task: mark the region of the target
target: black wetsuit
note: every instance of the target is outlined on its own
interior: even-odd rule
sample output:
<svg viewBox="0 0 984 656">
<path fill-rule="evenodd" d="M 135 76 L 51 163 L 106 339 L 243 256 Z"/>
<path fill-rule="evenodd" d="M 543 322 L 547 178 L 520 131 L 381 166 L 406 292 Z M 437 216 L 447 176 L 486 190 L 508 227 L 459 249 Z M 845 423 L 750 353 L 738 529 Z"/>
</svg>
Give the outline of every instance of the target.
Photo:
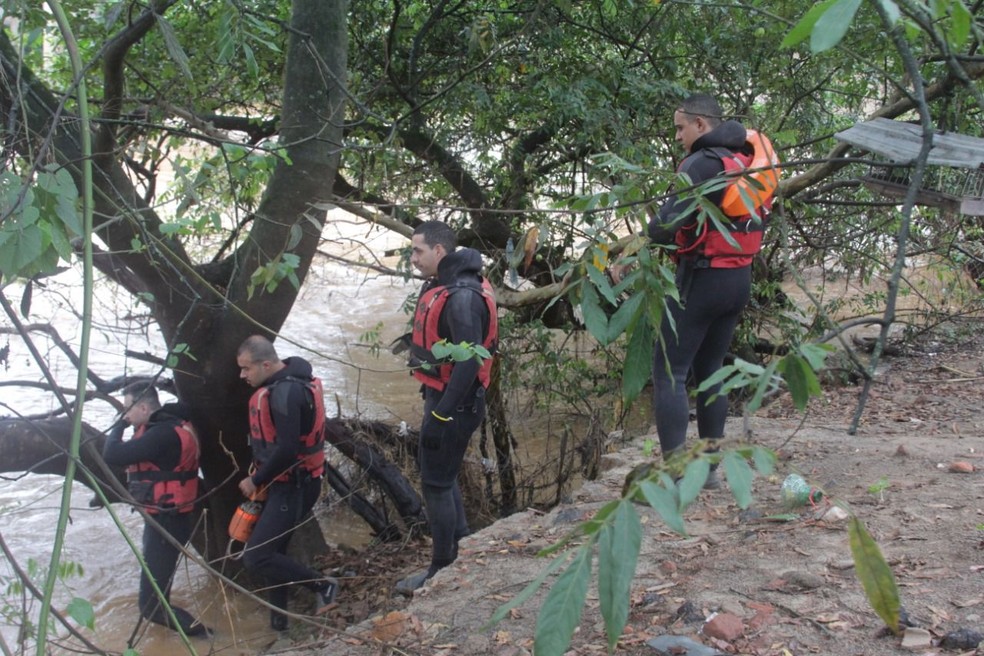
<svg viewBox="0 0 984 656">
<path fill-rule="evenodd" d="M 721 368 L 742 311 L 749 300 L 751 285 L 751 267 L 715 268 L 695 255 L 683 255 L 678 263 L 677 282 L 681 293 L 682 305 L 668 299 L 669 310 L 675 324 L 675 333 L 669 317 L 664 318 L 660 330 L 667 352 L 657 345 L 653 369 L 655 421 L 662 451 L 667 454 L 682 447 L 685 441 L 689 417 L 689 404 L 686 386 L 688 372 L 692 369 L 698 385 Z M 691 146 L 691 152 L 681 164 L 680 173 L 687 173 L 695 185 L 721 174 L 725 168 L 719 157 L 703 149 L 720 147 L 734 151 L 745 146 L 746 128 L 734 121 L 726 121 L 698 138 Z M 698 211 L 692 207 L 692 198 L 671 197 L 650 223 L 648 232 L 652 241 L 663 244 L 673 243 L 677 231 L 697 222 Z M 696 408 L 699 437 L 703 439 L 719 439 L 723 436 L 728 407 L 728 397 L 720 395 L 708 405 L 708 400 L 720 390 L 720 385 L 698 394 Z M 723 198 L 724 188 L 708 193 L 706 197 L 719 206 Z"/>
<path fill-rule="evenodd" d="M 127 466 L 149 461 L 164 471 L 173 471 L 179 464 L 181 456 L 181 440 L 173 428 L 191 417 L 188 405 L 180 402 L 167 404 L 152 414 L 141 438 L 122 442 L 122 436 L 126 425 L 118 421 L 109 434 L 103 450 L 103 459 L 110 465 Z M 145 523 L 142 541 L 142 554 L 152 577 L 170 603 L 170 590 L 180 551 L 155 528 Z M 154 622 L 173 628 L 170 618 L 162 607 L 145 571 L 141 570 L 138 602 L 141 615 Z M 186 544 L 191 536 L 195 513 L 160 512 L 153 515 L 154 520 L 179 543 Z M 185 610 L 172 605 L 174 614 L 186 635 L 196 635 L 204 633 L 208 630 Z"/>
<path fill-rule="evenodd" d="M 443 392 L 428 386 L 423 387 L 424 407 L 419 454 L 423 494 L 433 541 L 431 571 L 435 571 L 453 562 L 457 554 L 457 541 L 469 533 L 458 477 L 471 436 L 480 425 L 485 415 L 484 388 L 477 378 L 481 365 L 475 358 L 455 363 Z M 450 295 L 439 319 L 438 335 L 452 343 L 483 344 L 491 323 L 488 307 L 481 293 L 463 290 Z M 473 249 L 461 248 L 444 256 L 439 263 L 437 279 L 428 281 L 420 295 L 438 285 L 450 286 L 463 283 L 479 291 L 481 287 L 481 255 Z M 448 422 L 438 421 L 432 413 L 452 420 Z"/>
<path fill-rule="evenodd" d="M 270 396 L 270 411 L 276 431 L 275 448 L 251 477 L 258 490 L 268 485 L 268 495 L 259 518 L 247 543 L 243 556 L 243 563 L 246 568 L 263 576 L 270 586 L 269 599 L 278 608 L 286 609 L 290 584 L 300 584 L 315 592 L 324 584 L 324 574 L 287 557 L 286 552 L 294 529 L 311 510 L 321 495 L 322 477 L 315 478 L 296 465 L 301 448 L 301 436 L 311 432 L 314 422 L 314 404 L 306 387 L 299 382 L 281 382 Z M 310 381 L 313 367 L 303 358 L 293 357 L 284 360 L 285 367 L 268 378 L 263 385 L 268 386 L 289 377 Z M 288 482 L 278 482 L 274 480 L 291 468 Z"/>
</svg>

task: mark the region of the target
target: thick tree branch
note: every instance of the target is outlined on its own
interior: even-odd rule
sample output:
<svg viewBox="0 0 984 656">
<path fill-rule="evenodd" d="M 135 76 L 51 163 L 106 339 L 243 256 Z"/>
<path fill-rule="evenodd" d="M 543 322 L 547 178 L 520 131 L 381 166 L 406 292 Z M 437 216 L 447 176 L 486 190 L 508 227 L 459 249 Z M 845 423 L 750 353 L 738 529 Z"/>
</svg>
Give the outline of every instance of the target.
<svg viewBox="0 0 984 656">
<path fill-rule="evenodd" d="M 158 0 L 145 10 L 122 31 L 110 40 L 105 47 L 103 59 L 103 86 L 104 102 L 101 117 L 107 121 L 94 137 L 94 152 L 98 153 L 97 157 L 113 157 L 115 149 L 115 126 L 121 115 L 122 109 L 122 101 L 125 88 L 124 70 L 125 58 L 130 49 L 144 37 L 156 23 L 156 17 L 162 14 L 171 6 L 176 4 L 177 0 Z"/>
<path fill-rule="evenodd" d="M 470 173 L 459 158 L 447 150 L 422 124 L 407 126 L 400 130 L 400 137 L 405 147 L 419 158 L 434 165 L 440 174 L 455 190 L 465 205 L 471 209 L 474 233 L 474 239 L 463 239 L 464 245 L 480 244 L 483 251 L 493 248 L 504 248 L 509 237 L 509 228 L 507 222 L 494 212 L 488 211 L 491 205 L 486 192 Z"/>
</svg>

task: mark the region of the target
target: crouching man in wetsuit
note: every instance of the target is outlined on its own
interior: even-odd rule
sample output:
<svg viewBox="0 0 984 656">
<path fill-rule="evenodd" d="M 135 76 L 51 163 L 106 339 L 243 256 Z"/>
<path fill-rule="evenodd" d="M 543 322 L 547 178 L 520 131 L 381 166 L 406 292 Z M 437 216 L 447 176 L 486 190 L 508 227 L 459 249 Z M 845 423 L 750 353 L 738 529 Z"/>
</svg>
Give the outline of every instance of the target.
<svg viewBox="0 0 984 656">
<path fill-rule="evenodd" d="M 180 402 L 161 405 L 156 389 L 149 383 L 134 383 L 124 390 L 125 413 L 112 429 L 104 446 L 103 459 L 110 465 L 127 467 L 128 488 L 135 500 L 174 540 L 183 545 L 189 541 L 193 528 L 193 508 L 198 495 L 199 443 L 191 422 L 188 405 Z M 151 579 L 156 584 L 169 604 L 171 586 L 180 552 L 157 528 L 146 522 L 142 540 L 142 555 L 148 569 L 140 574 L 138 604 L 142 617 L 170 628 L 177 628 L 155 591 Z M 212 632 L 184 609 L 171 605 L 171 609 L 182 631 L 188 636 L 208 636 Z M 133 438 L 124 443 L 122 436 L 127 425 L 134 427 Z"/>
<path fill-rule="evenodd" d="M 437 361 L 430 350 L 436 343 L 444 339 L 453 344 L 467 343 L 482 346 L 494 354 L 497 338 L 496 302 L 491 286 L 480 274 L 482 263 L 480 253 L 470 248 L 457 249 L 456 235 L 450 227 L 439 221 L 428 221 L 417 227 L 412 236 L 411 264 L 427 279 L 418 298 L 411 337 L 411 374 L 422 383 L 424 410 L 420 432 L 419 457 L 423 495 L 433 542 L 430 567 L 398 582 L 395 589 L 404 594 L 411 594 L 442 568 L 451 564 L 457 557 L 458 541 L 469 533 L 458 477 L 471 435 L 479 426 L 485 415 L 485 391 L 488 386 L 492 359 L 479 360 L 475 358 L 457 362 Z"/>
<path fill-rule="evenodd" d="M 338 588 L 338 581 L 287 557 L 286 551 L 294 529 L 311 510 L 321 494 L 324 465 L 324 435 L 325 413 L 322 384 L 319 379 L 313 377 L 311 364 L 298 356 L 280 360 L 272 343 L 263 336 L 255 335 L 246 339 L 238 348 L 237 359 L 241 378 L 256 389 L 249 402 L 250 441 L 255 471 L 239 483 L 240 492 L 251 498 L 259 491 L 267 493 L 263 509 L 244 550 L 243 562 L 247 570 L 263 575 L 270 586 L 269 595 L 270 603 L 280 609 L 287 609 L 289 585 L 302 585 L 316 594 L 316 614 L 324 613 L 332 607 Z M 287 630 L 287 615 L 274 610 L 271 614 L 271 628 L 280 631 Z"/>
</svg>

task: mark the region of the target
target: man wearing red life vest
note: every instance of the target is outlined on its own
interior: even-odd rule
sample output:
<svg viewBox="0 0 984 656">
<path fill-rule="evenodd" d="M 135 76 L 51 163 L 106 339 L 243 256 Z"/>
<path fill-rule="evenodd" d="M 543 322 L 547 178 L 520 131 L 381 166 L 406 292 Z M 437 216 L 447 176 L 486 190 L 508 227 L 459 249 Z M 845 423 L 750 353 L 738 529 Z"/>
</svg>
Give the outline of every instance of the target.
<svg viewBox="0 0 984 656">
<path fill-rule="evenodd" d="M 237 359 L 241 378 L 256 389 L 249 402 L 250 441 L 255 471 L 239 483 L 240 491 L 248 498 L 265 493 L 266 497 L 261 514 L 244 549 L 243 562 L 246 569 L 264 576 L 269 585 L 269 598 L 272 605 L 280 609 L 287 609 L 289 585 L 302 585 L 316 594 L 316 613 L 324 613 L 333 604 L 338 588 L 338 581 L 287 557 L 286 551 L 294 529 L 311 510 L 321 494 L 324 465 L 324 434 L 325 412 L 321 381 L 313 377 L 311 364 L 299 356 L 280 360 L 272 343 L 263 336 L 255 335 L 246 339 L 238 348 Z M 271 612 L 271 628 L 280 631 L 288 629 L 287 615 L 275 610 Z"/>
<path fill-rule="evenodd" d="M 428 221 L 417 227 L 412 236 L 411 264 L 427 279 L 419 295 L 413 322 L 410 365 L 413 376 L 420 382 L 424 401 L 424 414 L 420 431 L 419 460 L 423 495 L 433 542 L 430 567 L 398 581 L 396 590 L 409 595 L 439 570 L 451 564 L 457 557 L 458 541 L 469 533 L 458 478 L 470 438 L 485 416 L 485 397 L 492 361 L 474 358 L 453 362 L 438 361 L 430 350 L 441 339 L 456 344 L 483 345 L 491 354 L 496 350 L 497 318 L 494 294 L 490 285 L 481 275 L 481 255 L 472 248 L 457 249 L 457 239 L 453 229 L 439 221 Z"/>
<path fill-rule="evenodd" d="M 103 452 L 103 459 L 110 465 L 127 467 L 128 488 L 135 501 L 176 541 L 183 545 L 190 539 L 193 527 L 192 513 L 198 494 L 199 444 L 190 420 L 189 406 L 180 402 L 161 405 L 155 388 L 150 383 L 134 383 L 124 390 L 125 411 L 108 436 Z M 169 604 L 170 589 L 180 552 L 157 528 L 146 522 L 142 540 L 142 554 L 148 571 L 141 571 L 138 601 L 141 616 L 153 622 L 177 629 L 153 588 L 151 577 Z M 211 631 L 184 609 L 172 605 L 171 609 L 182 631 L 188 636 L 207 636 Z M 127 424 L 135 428 L 133 438 L 124 442 L 121 437 Z"/>
<path fill-rule="evenodd" d="M 648 234 L 653 243 L 674 245 L 680 303 L 668 299 L 668 314 L 662 322 L 661 335 L 665 350 L 657 345 L 653 369 L 655 422 L 664 458 L 683 448 L 690 414 L 686 383 L 691 368 L 698 385 L 721 368 L 741 314 L 750 297 L 752 259 L 759 250 L 766 212 L 771 205 L 772 188 L 762 194 L 755 211 L 730 219 L 731 244 L 697 206 L 693 194 L 681 193 L 668 199 L 649 223 Z M 687 97 L 674 112 L 675 136 L 687 153 L 677 172 L 687 175 L 693 185 L 700 185 L 738 167 L 748 165 L 755 149 L 744 126 L 733 120 L 722 121 L 723 112 L 717 100 L 703 93 Z M 696 405 L 699 438 L 714 441 L 723 437 L 728 407 L 727 395 L 718 395 L 720 385 L 698 394 Z M 719 185 L 696 191 L 723 209 L 727 187 Z M 713 490 L 721 485 L 716 471 L 712 471 L 704 487 Z"/>
</svg>

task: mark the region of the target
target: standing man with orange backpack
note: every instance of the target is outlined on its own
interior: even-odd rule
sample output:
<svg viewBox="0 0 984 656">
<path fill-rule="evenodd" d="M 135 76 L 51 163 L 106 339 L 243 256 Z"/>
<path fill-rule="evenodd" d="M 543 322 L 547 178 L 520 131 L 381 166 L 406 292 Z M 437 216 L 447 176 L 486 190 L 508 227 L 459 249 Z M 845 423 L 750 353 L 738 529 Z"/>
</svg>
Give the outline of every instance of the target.
<svg viewBox="0 0 984 656">
<path fill-rule="evenodd" d="M 715 98 L 705 94 L 694 94 L 685 99 L 674 112 L 675 137 L 688 153 L 677 170 L 697 186 L 724 175 L 732 175 L 730 183 L 698 188 L 691 194 L 678 193 L 667 200 L 649 223 L 648 234 L 654 243 L 675 246 L 672 256 L 677 264 L 677 285 L 681 301 L 668 300 L 668 316 L 664 316 L 660 330 L 662 347 L 657 343 L 653 372 L 655 421 L 664 459 L 683 449 L 689 420 L 689 403 L 685 381 L 692 368 L 697 386 L 721 369 L 742 311 L 750 299 L 752 260 L 761 247 L 762 237 L 778 178 L 777 160 L 768 139 L 733 120 L 723 120 L 723 111 Z M 696 412 L 699 438 L 711 441 L 723 438 L 729 402 L 718 385 L 697 394 Z M 695 195 L 701 195 L 722 210 L 725 220 L 716 224 L 698 204 Z M 721 485 L 717 472 L 713 468 L 704 488 L 713 490 Z M 760 169 L 748 178 L 735 176 L 747 168 Z M 718 228 L 718 224 L 727 229 L 727 237 Z"/>
<path fill-rule="evenodd" d="M 103 449 L 103 459 L 110 465 L 127 467 L 128 490 L 134 499 L 169 536 L 182 545 L 188 542 L 192 534 L 194 505 L 198 496 L 199 442 L 190 421 L 190 408 L 182 402 L 161 405 L 156 389 L 149 383 L 134 383 L 124 388 L 124 414 L 111 430 Z M 170 588 L 181 551 L 156 528 L 148 523 L 144 528 L 142 540 L 142 553 L 147 569 L 140 574 L 138 604 L 141 616 L 155 623 L 177 629 L 154 589 L 151 580 L 162 593 L 165 600 L 170 604 Z M 184 609 L 172 605 L 171 609 L 182 631 L 188 636 L 207 636 L 211 631 Z M 125 443 L 122 438 L 126 426 L 134 426 L 134 436 Z"/>
<path fill-rule="evenodd" d="M 321 493 L 325 459 L 324 450 L 325 409 L 321 381 L 313 376 L 311 364 L 299 356 L 280 360 L 272 343 L 263 336 L 255 335 L 246 339 L 238 348 L 237 359 L 241 378 L 256 389 L 249 402 L 250 442 L 255 471 L 239 483 L 239 489 L 247 498 L 254 498 L 260 490 L 266 492 L 265 504 L 243 551 L 243 563 L 247 570 L 261 574 L 269 584 L 269 600 L 277 609 L 287 609 L 289 585 L 302 585 L 316 594 L 316 614 L 326 612 L 333 604 L 338 588 L 338 581 L 288 557 L 286 551 L 293 532 L 304 517 L 308 515 Z M 271 627 L 279 632 L 288 628 L 287 616 L 277 610 L 271 610 Z"/>
</svg>

